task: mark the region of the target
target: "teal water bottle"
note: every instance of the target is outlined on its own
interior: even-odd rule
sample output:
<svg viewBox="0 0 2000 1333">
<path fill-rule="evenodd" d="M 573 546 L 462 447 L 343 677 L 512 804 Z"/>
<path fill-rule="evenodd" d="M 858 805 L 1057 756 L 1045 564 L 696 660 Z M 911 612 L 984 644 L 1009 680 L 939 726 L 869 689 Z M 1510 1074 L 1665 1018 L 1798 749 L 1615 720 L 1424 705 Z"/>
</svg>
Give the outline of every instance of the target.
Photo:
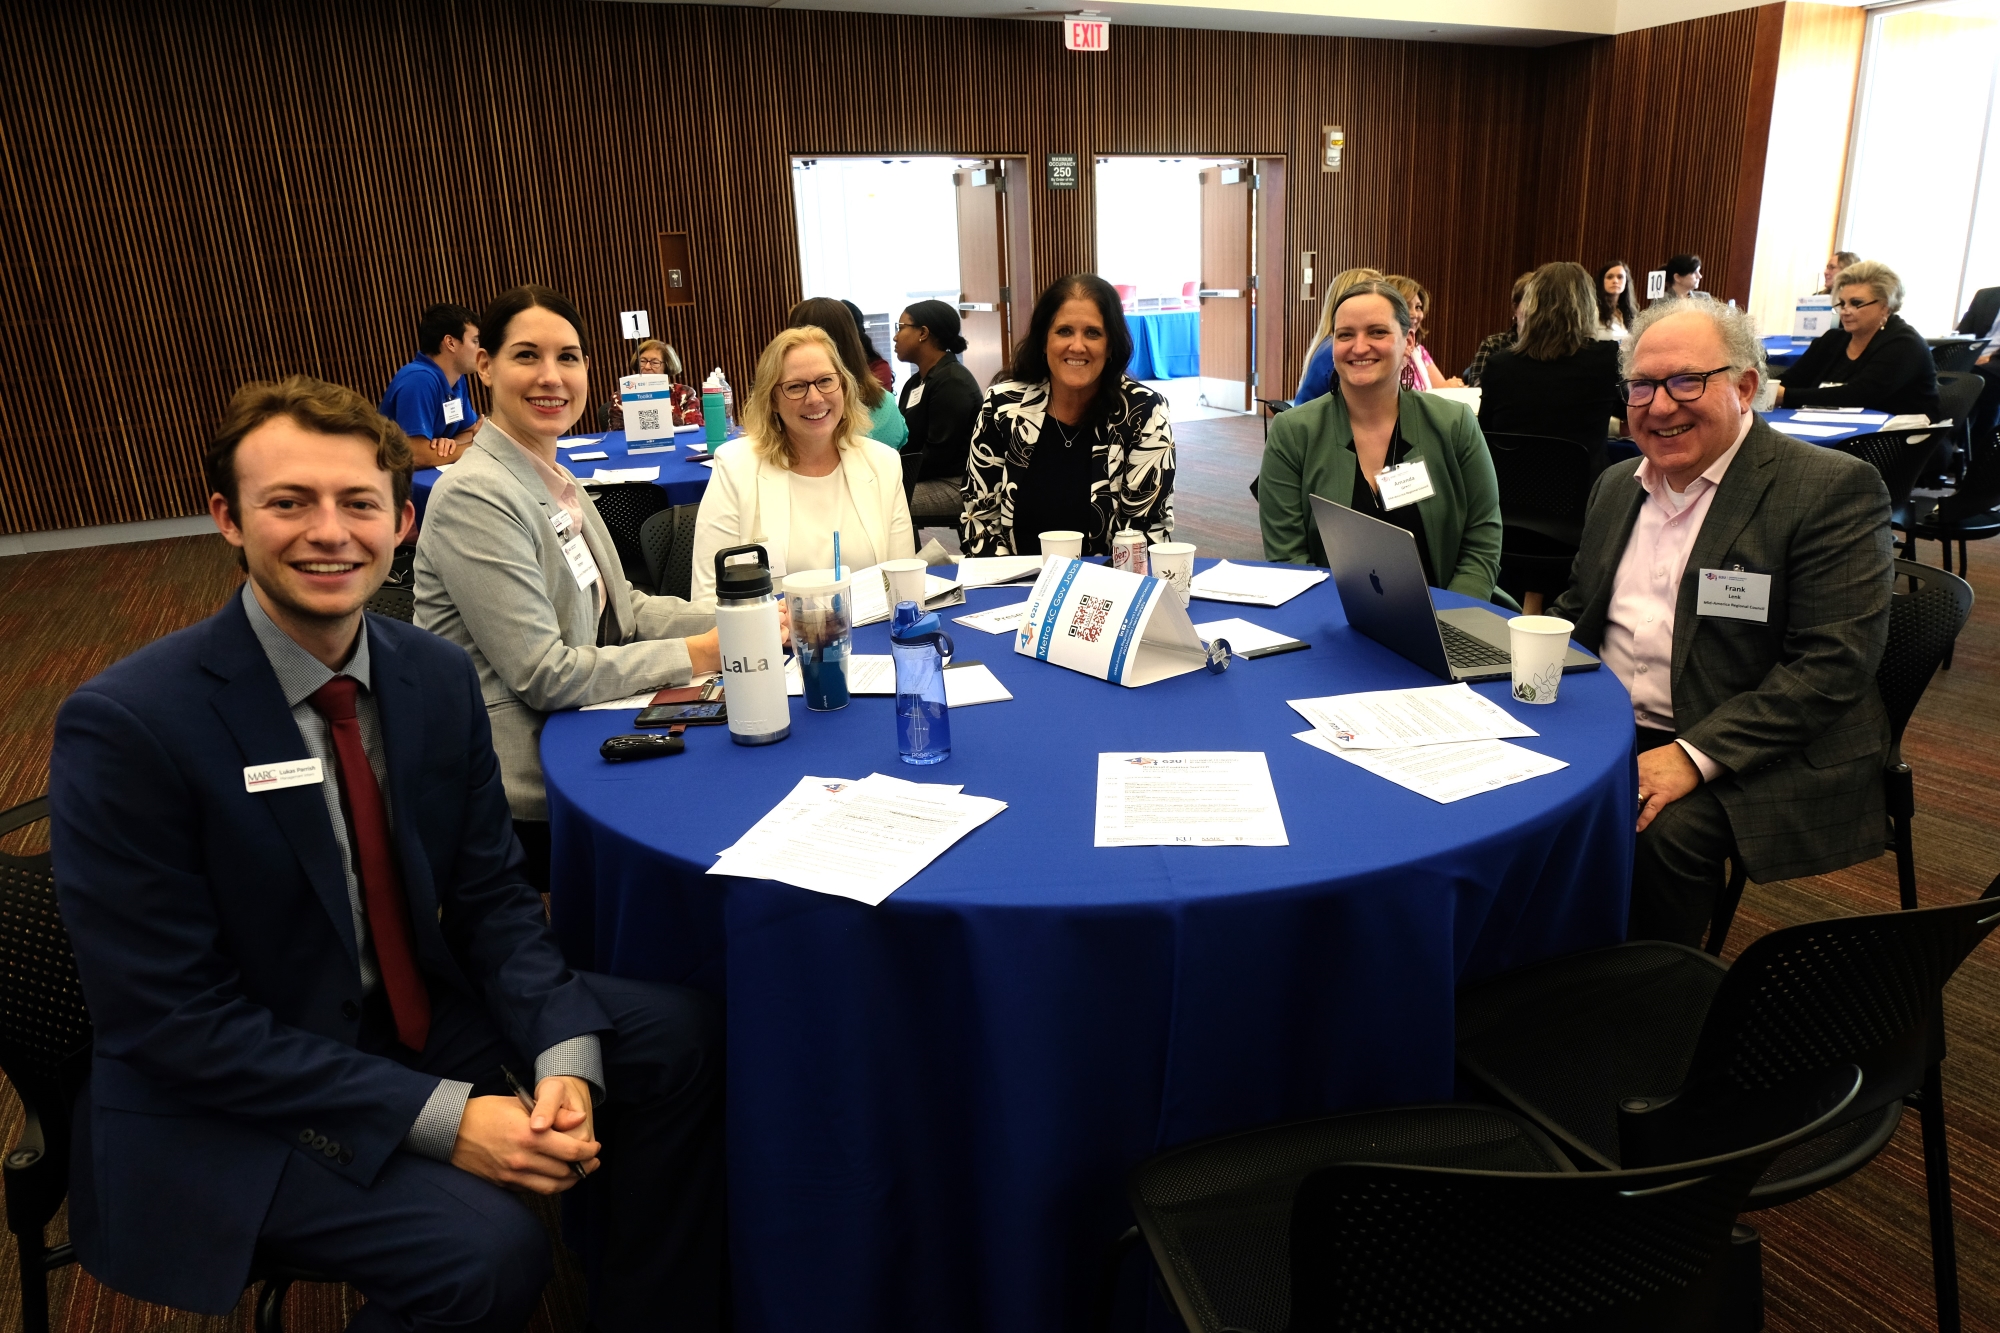
<svg viewBox="0 0 2000 1333">
<path fill-rule="evenodd" d="M 721 383 L 721 370 L 717 368 L 704 384 L 702 394 L 704 432 L 707 445 L 711 452 L 725 441 L 727 430 L 727 407 L 725 395 Z"/>
</svg>

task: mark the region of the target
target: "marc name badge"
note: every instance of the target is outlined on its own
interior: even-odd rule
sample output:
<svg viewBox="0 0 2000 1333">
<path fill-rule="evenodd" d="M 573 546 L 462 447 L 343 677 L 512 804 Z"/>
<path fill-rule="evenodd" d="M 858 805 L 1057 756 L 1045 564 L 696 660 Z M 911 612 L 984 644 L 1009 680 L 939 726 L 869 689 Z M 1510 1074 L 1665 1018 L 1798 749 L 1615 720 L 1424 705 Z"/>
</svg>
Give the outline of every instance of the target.
<svg viewBox="0 0 2000 1333">
<path fill-rule="evenodd" d="M 323 763 L 318 757 L 274 764 L 247 766 L 243 769 L 246 792 L 257 793 L 307 785 L 317 785 L 323 782 Z"/>
<path fill-rule="evenodd" d="M 1697 595 L 1697 615 L 1768 623 L 1771 576 L 1739 570 L 1701 569 L 1698 574 Z"/>
</svg>

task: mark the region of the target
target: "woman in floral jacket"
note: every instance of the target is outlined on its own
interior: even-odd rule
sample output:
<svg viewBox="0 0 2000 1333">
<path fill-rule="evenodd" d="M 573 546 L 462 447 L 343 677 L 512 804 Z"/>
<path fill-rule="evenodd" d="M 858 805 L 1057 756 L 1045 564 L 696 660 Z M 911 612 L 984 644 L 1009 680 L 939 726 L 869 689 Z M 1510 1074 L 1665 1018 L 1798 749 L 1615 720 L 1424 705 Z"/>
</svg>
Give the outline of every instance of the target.
<svg viewBox="0 0 2000 1333">
<path fill-rule="evenodd" d="M 1042 531 L 1082 531 L 1084 555 L 1108 555 L 1113 534 L 1128 528 L 1144 532 L 1151 543 L 1171 540 L 1174 445 L 1167 404 L 1161 396 L 1123 373 L 1133 347 L 1115 288 L 1095 275 L 1072 275 L 1056 282 L 1038 298 L 1026 336 L 1016 351 L 1011 378 L 995 383 L 986 395 L 971 442 L 961 527 L 962 551 L 969 556 L 1039 554 Z"/>
</svg>

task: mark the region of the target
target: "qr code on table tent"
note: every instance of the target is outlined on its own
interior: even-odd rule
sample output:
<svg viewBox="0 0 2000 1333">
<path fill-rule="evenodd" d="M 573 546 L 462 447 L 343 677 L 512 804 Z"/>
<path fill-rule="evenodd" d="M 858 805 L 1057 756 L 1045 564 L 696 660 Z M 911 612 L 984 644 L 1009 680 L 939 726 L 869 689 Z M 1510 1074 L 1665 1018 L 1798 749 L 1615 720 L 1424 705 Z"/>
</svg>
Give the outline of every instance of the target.
<svg viewBox="0 0 2000 1333">
<path fill-rule="evenodd" d="M 638 428 L 643 431 L 651 431 L 659 429 L 661 424 L 660 411 L 654 407 L 650 409 L 642 409 L 637 412 Z"/>
<path fill-rule="evenodd" d="M 1086 594 L 1080 596 L 1079 603 L 1067 632 L 1071 636 L 1089 643 L 1096 643 L 1100 637 L 1112 605 L 1111 600 Z"/>
</svg>

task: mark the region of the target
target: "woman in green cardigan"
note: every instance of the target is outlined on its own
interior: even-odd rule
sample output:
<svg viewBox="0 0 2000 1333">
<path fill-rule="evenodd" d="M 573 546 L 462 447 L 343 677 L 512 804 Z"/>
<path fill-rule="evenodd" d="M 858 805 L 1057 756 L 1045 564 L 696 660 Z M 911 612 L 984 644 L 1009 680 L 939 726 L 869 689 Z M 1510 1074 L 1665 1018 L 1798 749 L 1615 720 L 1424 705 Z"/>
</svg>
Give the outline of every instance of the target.
<svg viewBox="0 0 2000 1333">
<path fill-rule="evenodd" d="M 1495 470 L 1474 413 L 1462 403 L 1399 387 L 1413 321 L 1401 296 L 1384 282 L 1364 282 L 1346 291 L 1335 313 L 1330 336 L 1341 391 L 1279 414 L 1271 424 L 1258 487 L 1263 544 L 1266 560 L 1326 566 L 1327 556 L 1311 515 L 1309 496 L 1315 494 L 1411 531 L 1429 584 L 1482 600 L 1493 600 L 1501 550 L 1502 525 Z M 1414 502 L 1397 503 L 1394 492 L 1385 509 L 1378 478 L 1385 468 L 1418 465 L 1425 475 Z"/>
</svg>

